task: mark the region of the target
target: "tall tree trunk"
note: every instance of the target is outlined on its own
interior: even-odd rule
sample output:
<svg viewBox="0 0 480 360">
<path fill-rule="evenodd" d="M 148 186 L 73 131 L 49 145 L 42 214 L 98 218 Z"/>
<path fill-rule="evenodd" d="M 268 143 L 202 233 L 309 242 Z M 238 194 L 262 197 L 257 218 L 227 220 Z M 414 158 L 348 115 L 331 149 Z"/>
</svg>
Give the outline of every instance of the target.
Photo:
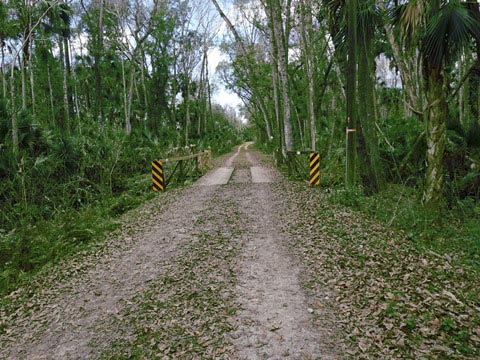
<svg viewBox="0 0 480 360">
<path fill-rule="evenodd" d="M 3 95 L 4 98 L 6 98 L 7 94 L 6 73 L 5 66 L 5 53 L 4 48 L 3 39 L 0 38 L 1 56 L 2 57 L 1 62 L 2 83 Z"/>
<path fill-rule="evenodd" d="M 480 128 L 480 63 L 480 34 L 476 33 L 473 35 L 475 36 L 476 54 L 476 62 L 474 67 L 471 72 L 470 77 L 470 92 L 469 101 L 471 105 L 471 111 L 475 118 L 474 117 L 473 128 Z M 466 6 L 467 6 L 474 16 L 477 21 L 480 22 L 480 5 L 476 2 L 467 2 Z"/>
<path fill-rule="evenodd" d="M 59 51 L 60 61 L 62 73 L 62 79 L 63 101 L 63 127 L 67 134 L 69 134 L 70 119 L 69 114 L 68 90 L 67 87 L 67 72 L 65 64 L 65 56 L 64 45 L 63 40 L 61 35 L 59 35 L 58 38 Z"/>
<path fill-rule="evenodd" d="M 55 112 L 54 99 L 51 74 L 51 69 L 49 61 L 47 59 L 47 77 L 49 93 L 50 106 L 51 118 L 51 125 L 53 126 L 55 123 Z"/>
<path fill-rule="evenodd" d="M 283 105 L 283 121 L 284 129 L 285 149 L 287 153 L 293 151 L 293 138 L 291 122 L 291 112 L 289 94 L 288 90 L 289 86 L 287 71 L 288 57 L 288 49 L 285 49 L 284 33 L 281 12 L 279 11 L 281 8 L 276 1 L 274 4 L 270 2 L 274 34 L 277 45 L 278 59 L 278 69 L 281 85 Z M 286 158 L 288 154 L 284 153 L 284 157 Z"/>
<path fill-rule="evenodd" d="M 79 102 L 77 85 L 77 81 L 75 69 L 71 66 L 71 71 L 70 73 L 72 78 L 73 88 L 71 93 L 72 95 L 72 104 L 74 107 L 74 111 L 77 123 L 76 126 L 79 127 L 81 134 L 81 127 L 80 129 L 81 124 L 80 119 L 80 109 Z M 69 48 L 69 54 L 72 54 L 71 42 L 68 42 Z"/>
<path fill-rule="evenodd" d="M 131 119 L 131 111 L 133 99 L 133 92 L 135 81 L 135 69 L 132 63 L 132 68 L 130 74 L 130 79 L 128 95 L 127 99 L 126 118 L 126 124 L 125 122 L 126 131 L 127 135 L 130 135 L 132 130 Z"/>
<path fill-rule="evenodd" d="M 148 108 L 149 101 L 148 100 L 148 95 L 145 78 L 145 54 L 142 50 L 142 62 L 140 67 L 141 73 L 141 79 L 142 87 L 144 102 L 144 127 L 146 123 L 147 123 L 149 115 Z"/>
<path fill-rule="evenodd" d="M 11 116 L 12 136 L 12 151 L 15 159 L 18 159 L 19 150 L 19 146 L 18 127 L 17 120 L 16 97 L 15 83 L 14 70 L 14 62 L 12 62 L 11 68 L 10 87 L 11 97 L 11 101 L 12 105 L 11 106 L 12 112 Z"/>
<path fill-rule="evenodd" d="M 25 45 L 24 44 L 23 51 L 21 61 L 21 83 L 22 105 L 22 109 L 23 111 L 27 109 L 27 99 L 26 78 L 26 71 L 28 60 L 29 54 L 28 56 L 29 43 L 28 39 Z M 24 35 L 24 38 L 26 38 L 26 35 Z"/>
<path fill-rule="evenodd" d="M 102 84 L 101 63 L 103 48 L 103 28 L 104 6 L 104 0 L 100 0 L 99 4 L 100 8 L 99 7 L 98 27 L 96 37 L 94 54 L 94 63 L 95 85 L 95 90 L 96 94 L 95 99 L 95 109 L 94 114 L 102 128 L 103 124 L 103 88 Z"/>
<path fill-rule="evenodd" d="M 286 153 L 285 143 L 283 133 L 283 124 L 282 115 L 280 109 L 281 104 L 281 100 L 279 96 L 279 90 L 280 84 L 278 72 L 278 45 L 276 41 L 272 18 L 270 17 L 269 25 L 270 29 L 270 37 L 269 46 L 271 55 L 270 64 L 272 76 L 272 82 L 274 105 L 276 130 L 274 135 L 278 135 L 279 143 L 282 154 Z"/>
<path fill-rule="evenodd" d="M 32 26 L 31 21 L 30 8 L 29 10 L 30 5 L 28 1 L 24 1 L 24 11 L 26 11 L 26 15 L 28 18 L 25 25 L 26 27 L 23 33 L 22 43 L 21 74 L 21 81 L 22 105 L 22 109 L 24 112 L 27 108 L 27 93 L 26 74 L 28 66 L 28 62 L 30 57 L 30 42 L 31 44 L 30 31 Z M 13 58 L 13 63 L 15 60 Z"/>
<path fill-rule="evenodd" d="M 312 32 L 312 18 L 309 6 L 307 6 L 305 0 L 302 0 L 301 5 L 301 17 L 300 21 L 301 33 L 301 44 L 305 62 L 305 67 L 308 85 L 308 111 L 310 127 L 310 148 L 314 153 L 316 150 L 316 127 L 314 101 L 314 85 L 313 62 L 313 55 L 314 51 L 313 48 L 314 44 L 311 40 Z"/>
<path fill-rule="evenodd" d="M 185 146 L 188 146 L 189 140 L 189 136 L 190 116 L 190 87 L 189 80 L 190 79 L 186 78 L 185 93 L 184 103 L 185 107 Z"/>
<path fill-rule="evenodd" d="M 66 84 L 65 88 L 67 89 L 67 95 L 68 105 L 69 117 L 73 117 L 73 111 L 74 105 L 71 84 L 70 78 L 71 80 L 72 70 L 70 56 L 70 42 L 68 36 L 63 36 L 64 47 L 65 53 L 65 68 L 64 81 Z"/>
<path fill-rule="evenodd" d="M 355 176 L 356 158 L 356 133 L 357 129 L 356 108 L 356 38 L 357 10 L 357 0 L 347 0 L 347 30 L 348 48 L 347 71 L 346 79 L 347 81 L 347 130 L 347 145 L 346 154 L 347 158 L 346 165 L 346 187 L 351 188 L 355 185 L 356 175 Z"/>
<path fill-rule="evenodd" d="M 464 92 L 465 94 L 465 89 L 468 89 L 468 80 L 466 80 L 461 86 L 458 91 L 458 100 L 459 118 L 459 122 L 461 126 L 464 126 L 465 114 L 465 99 Z M 459 68 L 460 74 L 460 78 L 463 78 L 465 74 L 465 70 L 464 66 L 460 66 L 460 70 Z M 465 64 L 466 59 L 465 54 L 462 54 L 461 57 L 460 63 Z"/>
<path fill-rule="evenodd" d="M 282 127 L 283 129 L 283 122 L 281 117 L 280 108 L 279 92 L 278 87 L 279 87 L 278 70 L 274 56 L 275 52 L 273 52 L 273 46 L 272 49 L 272 57 L 271 62 L 272 82 L 273 90 L 274 104 L 276 124 L 277 131 L 280 142 L 280 148 L 282 149 L 282 153 L 286 151 Z"/>
<path fill-rule="evenodd" d="M 358 130 L 358 140 L 362 163 L 360 170 L 365 191 L 369 195 L 377 192 L 382 189 L 384 183 L 378 146 L 378 141 L 377 130 L 375 124 L 377 119 L 374 92 L 374 78 L 375 74 L 374 57 L 371 40 L 367 38 L 369 34 L 363 34 L 363 43 L 358 53 L 359 64 L 358 69 L 358 104 L 360 117 L 358 121 L 359 125 Z"/>
<path fill-rule="evenodd" d="M 209 79 L 208 58 L 208 56 L 206 56 L 206 68 L 205 79 L 207 87 L 206 86 L 207 96 L 207 108 L 208 106 L 207 115 L 205 121 L 205 132 L 208 132 L 208 123 L 213 121 L 212 116 L 213 115 L 212 110 L 211 91 L 211 87 Z"/>
<path fill-rule="evenodd" d="M 30 88 L 31 92 L 31 96 L 32 114 L 35 115 L 36 111 L 36 106 L 35 93 L 33 64 L 32 59 L 33 41 L 30 41 L 30 46 L 28 62 L 29 72 Z"/>
<path fill-rule="evenodd" d="M 428 102 L 428 108 L 426 118 L 427 151 L 426 158 L 427 162 L 426 181 L 424 196 L 423 200 L 426 207 L 435 212 L 439 211 L 443 204 L 443 188 L 444 182 L 443 161 L 446 139 L 446 134 L 445 117 L 448 112 L 447 105 L 443 91 L 443 79 L 440 70 L 433 70 L 427 75 L 426 82 L 426 95 Z"/>
<path fill-rule="evenodd" d="M 123 57 L 121 59 L 122 77 L 123 93 L 124 111 L 125 130 L 128 136 L 130 134 L 131 128 L 130 120 L 128 114 L 128 110 L 127 87 L 126 81 L 125 64 Z"/>
<path fill-rule="evenodd" d="M 178 84 L 177 63 L 177 58 L 175 44 L 173 44 L 173 50 L 172 48 L 173 54 L 173 79 L 171 87 L 172 92 L 171 107 L 171 126 L 173 130 L 176 129 L 176 122 L 177 124 L 176 115 L 176 99 L 178 88 Z"/>
<path fill-rule="evenodd" d="M 205 77 L 207 58 L 207 51 L 205 46 L 203 50 L 202 62 L 201 69 L 200 79 L 198 93 L 198 98 L 200 103 L 199 106 L 201 110 L 199 116 L 197 131 L 197 136 L 200 137 L 202 132 L 202 122 L 205 126 L 207 117 L 206 90 Z"/>
</svg>

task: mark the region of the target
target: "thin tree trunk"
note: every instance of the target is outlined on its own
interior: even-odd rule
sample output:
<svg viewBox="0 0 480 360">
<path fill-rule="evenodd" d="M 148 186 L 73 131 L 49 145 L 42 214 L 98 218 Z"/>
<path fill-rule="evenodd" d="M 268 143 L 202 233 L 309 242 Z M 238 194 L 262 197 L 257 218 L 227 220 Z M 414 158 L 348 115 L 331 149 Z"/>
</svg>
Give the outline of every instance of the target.
<svg viewBox="0 0 480 360">
<path fill-rule="evenodd" d="M 2 58 L 1 63 L 2 81 L 3 97 L 6 98 L 7 94 L 6 74 L 5 67 L 5 53 L 3 43 L 3 39 L 0 39 L 1 54 Z"/>
<path fill-rule="evenodd" d="M 207 92 L 207 96 L 208 116 L 206 116 L 205 123 L 205 131 L 208 132 L 208 118 L 212 123 L 212 111 L 211 92 L 211 87 L 209 79 L 208 59 L 208 55 L 206 58 L 206 75 L 205 73 L 206 78 L 206 82 L 207 88 L 206 87 Z"/>
<path fill-rule="evenodd" d="M 186 86 L 184 102 L 185 106 L 185 146 L 188 146 L 189 138 L 190 115 L 190 108 L 189 104 L 190 92 L 190 88 L 189 79 L 186 79 Z"/>
<path fill-rule="evenodd" d="M 286 154 L 285 143 L 283 133 L 283 122 L 281 117 L 280 106 L 279 88 L 278 63 L 278 53 L 277 49 L 278 45 L 274 34 L 273 22 L 270 18 L 269 24 L 270 30 L 270 47 L 271 59 L 270 63 L 272 76 L 272 84 L 274 101 L 274 105 L 276 124 L 277 133 L 279 138 L 279 143 L 282 154 Z"/>
<path fill-rule="evenodd" d="M 463 84 L 459 87 L 458 94 L 458 100 L 459 118 L 459 122 L 463 127 L 464 121 L 464 90 L 466 86 Z M 463 78 L 465 70 L 463 65 L 465 62 L 465 54 L 462 54 L 460 63 L 461 65 L 459 68 L 460 74 L 460 78 Z"/>
<path fill-rule="evenodd" d="M 50 64 L 48 60 L 47 61 L 47 77 L 49 92 L 50 107 L 51 115 L 51 125 L 54 125 L 55 123 L 55 113 L 54 100 L 52 83 L 51 74 Z"/>
<path fill-rule="evenodd" d="M 142 88 L 144 100 L 144 108 L 145 106 L 144 113 L 144 127 L 148 120 L 148 113 L 149 115 L 148 108 L 148 103 L 149 105 L 148 99 L 148 95 L 146 85 L 144 70 L 145 64 L 145 55 L 143 51 L 142 52 L 142 63 L 140 67 L 141 73 L 141 78 Z"/>
<path fill-rule="evenodd" d="M 77 83 L 76 73 L 74 67 L 71 67 L 71 72 L 73 87 L 73 98 L 74 110 L 77 122 L 77 125 L 79 128 L 81 134 L 80 110 L 78 94 Z M 69 53 L 71 54 L 73 53 L 71 47 L 71 42 L 68 42 L 70 50 Z"/>
<path fill-rule="evenodd" d="M 173 74 L 172 89 L 171 110 L 171 125 L 173 130 L 175 130 L 177 121 L 176 118 L 176 97 L 178 89 L 177 68 L 177 58 L 175 45 L 173 45 Z"/>
<path fill-rule="evenodd" d="M 68 105 L 69 117 L 73 116 L 73 100 L 70 77 L 71 79 L 72 70 L 70 56 L 70 48 L 69 44 L 70 42 L 68 37 L 66 36 L 61 36 L 63 37 L 65 56 L 65 68 L 64 81 L 66 85 L 65 87 L 66 89 Z"/>
<path fill-rule="evenodd" d="M 263 101 L 259 101 L 258 104 L 258 105 L 260 109 L 265 123 L 267 135 L 268 138 L 267 141 L 271 141 L 272 139 L 272 132 L 270 123 L 267 112 L 265 108 L 265 105 Z"/>
<path fill-rule="evenodd" d="M 12 66 L 10 82 L 11 101 L 12 105 L 11 104 L 12 112 L 11 116 L 12 132 L 12 150 L 15 159 L 18 159 L 19 149 L 19 145 L 18 128 L 17 119 L 16 98 L 15 81 L 13 67 L 14 69 L 14 65 L 12 62 Z"/>
<path fill-rule="evenodd" d="M 131 110 L 133 98 L 133 92 L 135 81 L 135 70 L 133 66 L 130 75 L 130 85 L 128 93 L 127 103 L 126 116 L 126 131 L 127 135 L 130 135 L 132 130 L 131 119 Z"/>
<path fill-rule="evenodd" d="M 122 78 L 123 92 L 124 112 L 125 130 L 128 135 L 131 129 L 130 120 L 128 117 L 127 104 L 127 88 L 126 81 L 125 66 L 123 57 L 121 58 Z"/>
<path fill-rule="evenodd" d="M 471 112 L 474 116 L 474 120 L 473 124 L 474 128 L 480 128 L 480 35 L 478 32 L 474 34 L 475 39 L 476 51 L 476 62 L 475 66 L 471 72 L 470 81 L 470 94 L 467 93 L 467 96 L 470 103 Z M 473 2 L 467 2 L 466 5 L 472 13 L 477 21 L 480 22 L 480 8 L 478 2 Z"/>
<path fill-rule="evenodd" d="M 28 52 L 27 47 L 28 49 L 28 44 L 26 44 L 22 55 L 21 64 L 21 83 L 22 103 L 22 109 L 23 111 L 27 109 L 27 100 L 26 81 L 26 70 L 28 58 Z"/>
<path fill-rule="evenodd" d="M 104 0 L 100 0 L 100 5 L 98 23 L 98 32 L 96 35 L 96 41 L 94 53 L 94 63 L 95 85 L 96 94 L 95 101 L 95 115 L 102 129 L 103 124 L 103 91 L 101 69 L 100 70 L 103 47 L 103 27 L 104 5 Z"/>
<path fill-rule="evenodd" d="M 28 61 L 30 86 L 31 93 L 32 113 L 35 116 L 36 108 L 35 92 L 34 79 L 33 64 L 32 59 L 33 41 L 30 41 L 30 48 Z"/>
<path fill-rule="evenodd" d="M 280 110 L 280 106 L 278 86 L 279 86 L 278 73 L 276 62 L 274 58 L 273 45 L 272 48 L 272 57 L 271 61 L 272 81 L 273 93 L 274 101 L 275 115 L 277 128 L 280 141 L 280 145 L 283 153 L 286 151 L 282 128 L 283 124 L 281 117 Z"/>
<path fill-rule="evenodd" d="M 199 116 L 197 131 L 198 138 L 201 136 L 202 121 L 205 125 L 206 121 L 207 113 L 206 97 L 205 74 L 207 54 L 206 49 L 204 48 L 202 61 L 201 68 L 200 80 L 198 92 L 198 96 L 200 103 L 201 113 Z"/>
<path fill-rule="evenodd" d="M 67 77 L 65 63 L 65 58 L 64 45 L 61 34 L 59 35 L 58 40 L 60 60 L 62 72 L 63 99 L 63 118 L 64 129 L 68 135 L 70 122 L 69 113 L 68 93 L 67 84 Z"/>
</svg>

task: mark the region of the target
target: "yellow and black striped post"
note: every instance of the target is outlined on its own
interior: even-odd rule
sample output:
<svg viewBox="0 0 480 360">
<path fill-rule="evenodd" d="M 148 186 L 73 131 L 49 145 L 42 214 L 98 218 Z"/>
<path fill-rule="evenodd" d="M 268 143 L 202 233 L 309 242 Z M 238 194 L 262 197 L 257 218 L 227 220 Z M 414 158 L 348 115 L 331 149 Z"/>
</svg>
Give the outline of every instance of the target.
<svg viewBox="0 0 480 360">
<path fill-rule="evenodd" d="M 165 181 L 163 169 L 163 165 L 162 161 L 158 160 L 156 160 L 152 162 L 152 190 L 156 192 L 160 191 L 165 191 Z"/>
<path fill-rule="evenodd" d="M 310 173 L 310 177 L 309 182 L 310 186 L 316 186 L 320 185 L 320 156 L 318 153 L 314 152 L 309 154 Z"/>
</svg>

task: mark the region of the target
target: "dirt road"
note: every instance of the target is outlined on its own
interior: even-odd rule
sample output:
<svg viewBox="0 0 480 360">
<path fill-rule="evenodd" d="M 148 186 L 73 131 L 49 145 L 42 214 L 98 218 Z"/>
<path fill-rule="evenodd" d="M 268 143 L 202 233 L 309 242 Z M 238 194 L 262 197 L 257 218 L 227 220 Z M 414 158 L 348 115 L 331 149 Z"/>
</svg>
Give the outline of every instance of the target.
<svg viewBox="0 0 480 360">
<path fill-rule="evenodd" d="M 68 276 L 57 276 L 44 288 L 31 296 L 27 303 L 11 312 L 5 311 L 0 314 L 6 327 L 0 338 L 0 358 L 25 359 L 153 358 L 298 359 L 330 359 L 342 357 L 335 343 L 332 314 L 318 314 L 319 307 L 315 306 L 315 317 L 329 319 L 324 327 L 317 321 L 313 324 L 312 299 L 307 296 L 301 285 L 302 266 L 289 250 L 290 237 L 282 229 L 285 217 L 285 196 L 275 188 L 279 173 L 259 160 L 259 155 L 244 144 L 195 184 L 187 188 L 162 195 L 146 206 L 142 213 L 150 215 L 139 224 L 108 241 L 97 254 L 88 256 L 67 268 Z"/>
</svg>

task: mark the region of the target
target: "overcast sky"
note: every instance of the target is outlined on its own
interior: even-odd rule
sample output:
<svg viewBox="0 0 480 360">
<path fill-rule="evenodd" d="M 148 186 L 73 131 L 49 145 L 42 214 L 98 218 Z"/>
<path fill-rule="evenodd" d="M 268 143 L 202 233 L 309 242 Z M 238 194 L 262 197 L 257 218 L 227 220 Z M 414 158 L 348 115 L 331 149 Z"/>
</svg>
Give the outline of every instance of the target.
<svg viewBox="0 0 480 360">
<path fill-rule="evenodd" d="M 210 74 L 214 74 L 214 79 L 212 79 L 216 86 L 216 90 L 213 96 L 213 101 L 223 106 L 228 105 L 236 109 L 239 116 L 240 116 L 239 107 L 243 105 L 243 104 L 239 97 L 234 93 L 225 88 L 219 77 L 216 73 L 216 68 L 220 62 L 228 60 L 226 56 L 221 51 L 218 47 L 214 47 L 208 52 L 209 72 Z"/>
<path fill-rule="evenodd" d="M 217 45 L 209 50 L 208 55 L 209 73 L 212 74 L 211 81 L 215 84 L 214 89 L 214 93 L 212 97 L 212 101 L 223 106 L 228 105 L 236 110 L 237 116 L 241 117 L 240 107 L 244 104 L 235 93 L 227 89 L 218 75 L 216 69 L 219 63 L 223 61 L 228 61 L 228 57 L 222 52 Z M 228 30 L 224 22 L 217 13 L 212 4 L 212 11 L 214 11 L 218 22 L 218 33 L 215 41 L 218 45 L 227 34 L 228 36 Z M 235 10 L 230 0 L 220 0 L 219 3 L 223 10 L 232 22 L 234 19 L 234 12 Z"/>
</svg>

